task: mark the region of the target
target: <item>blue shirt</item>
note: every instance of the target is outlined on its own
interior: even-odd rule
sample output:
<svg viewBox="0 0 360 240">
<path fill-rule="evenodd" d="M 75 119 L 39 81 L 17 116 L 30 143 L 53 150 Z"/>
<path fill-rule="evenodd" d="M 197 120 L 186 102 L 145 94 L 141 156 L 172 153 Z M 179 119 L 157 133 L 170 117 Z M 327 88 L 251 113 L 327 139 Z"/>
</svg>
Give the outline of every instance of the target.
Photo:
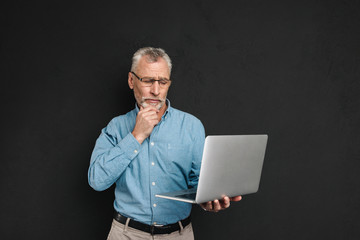
<svg viewBox="0 0 360 240">
<path fill-rule="evenodd" d="M 139 111 L 138 107 L 124 115 L 116 117 L 104 128 L 96 142 L 91 158 L 88 176 L 90 186 L 99 192 L 106 189 L 116 183 L 114 207 L 116 211 L 125 216 L 149 225 L 156 224 L 171 224 L 187 217 L 191 210 L 191 204 L 183 202 L 154 197 L 156 194 L 190 188 L 197 186 L 205 137 L 204 127 L 197 118 L 187 113 L 172 108 L 167 100 L 168 107 L 161 120 L 154 128 L 150 136 L 140 145 L 131 133 L 134 129 L 136 117 Z"/>
</svg>

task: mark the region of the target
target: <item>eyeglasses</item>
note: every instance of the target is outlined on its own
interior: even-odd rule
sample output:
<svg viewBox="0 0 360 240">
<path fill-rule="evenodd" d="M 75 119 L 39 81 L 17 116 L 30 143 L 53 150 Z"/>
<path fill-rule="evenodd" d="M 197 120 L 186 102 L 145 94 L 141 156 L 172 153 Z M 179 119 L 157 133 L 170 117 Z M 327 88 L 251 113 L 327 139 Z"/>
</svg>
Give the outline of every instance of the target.
<svg viewBox="0 0 360 240">
<path fill-rule="evenodd" d="M 160 79 L 158 80 L 148 77 L 141 78 L 135 74 L 135 73 L 131 71 L 132 74 L 141 82 L 142 86 L 149 87 L 153 85 L 156 81 L 160 84 L 158 85 L 162 88 L 165 88 L 169 86 L 171 81 L 172 80 L 166 79 Z"/>
</svg>

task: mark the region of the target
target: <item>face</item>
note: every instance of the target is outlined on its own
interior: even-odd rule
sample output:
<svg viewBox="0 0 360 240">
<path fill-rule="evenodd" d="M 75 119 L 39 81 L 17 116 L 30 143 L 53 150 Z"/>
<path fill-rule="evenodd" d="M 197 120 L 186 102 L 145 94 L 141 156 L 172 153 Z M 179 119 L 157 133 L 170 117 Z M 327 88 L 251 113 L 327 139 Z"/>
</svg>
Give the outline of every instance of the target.
<svg viewBox="0 0 360 240">
<path fill-rule="evenodd" d="M 168 90 L 170 85 L 165 88 L 161 88 L 157 81 L 152 84 L 152 86 L 142 86 L 141 82 L 131 73 L 129 73 L 128 78 L 128 82 L 130 89 L 134 89 L 134 94 L 137 104 L 145 108 L 150 105 L 155 107 L 160 110 L 165 108 L 165 103 Z M 170 74 L 168 66 L 166 62 L 163 58 L 159 58 L 156 62 L 146 62 L 146 56 L 144 56 L 139 60 L 137 68 L 134 72 L 141 78 L 148 77 L 158 80 L 158 79 L 165 78 L 170 79 Z"/>
</svg>

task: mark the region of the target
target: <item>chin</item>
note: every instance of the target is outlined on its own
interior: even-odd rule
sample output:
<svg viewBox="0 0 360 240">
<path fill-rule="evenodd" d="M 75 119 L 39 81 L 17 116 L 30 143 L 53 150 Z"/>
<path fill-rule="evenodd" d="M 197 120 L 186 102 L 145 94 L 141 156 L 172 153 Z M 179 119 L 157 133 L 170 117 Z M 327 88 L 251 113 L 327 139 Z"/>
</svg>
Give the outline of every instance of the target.
<svg viewBox="0 0 360 240">
<path fill-rule="evenodd" d="M 142 103 L 141 101 L 141 106 L 144 108 L 148 107 L 150 105 L 154 106 L 157 110 L 160 110 L 164 104 L 164 102 L 161 102 L 155 105 L 149 104 L 144 101 Z"/>
</svg>

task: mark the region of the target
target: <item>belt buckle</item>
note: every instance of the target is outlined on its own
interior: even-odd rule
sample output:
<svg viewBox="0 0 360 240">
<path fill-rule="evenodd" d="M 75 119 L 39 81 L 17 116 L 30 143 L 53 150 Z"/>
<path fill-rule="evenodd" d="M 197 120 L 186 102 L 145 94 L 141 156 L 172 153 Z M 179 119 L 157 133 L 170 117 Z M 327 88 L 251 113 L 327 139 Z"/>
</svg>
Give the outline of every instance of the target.
<svg viewBox="0 0 360 240">
<path fill-rule="evenodd" d="M 164 226 L 165 225 L 156 224 L 155 225 L 151 225 L 150 227 L 150 231 L 151 235 L 154 235 L 155 229 L 156 228 L 160 228 Z"/>
</svg>

